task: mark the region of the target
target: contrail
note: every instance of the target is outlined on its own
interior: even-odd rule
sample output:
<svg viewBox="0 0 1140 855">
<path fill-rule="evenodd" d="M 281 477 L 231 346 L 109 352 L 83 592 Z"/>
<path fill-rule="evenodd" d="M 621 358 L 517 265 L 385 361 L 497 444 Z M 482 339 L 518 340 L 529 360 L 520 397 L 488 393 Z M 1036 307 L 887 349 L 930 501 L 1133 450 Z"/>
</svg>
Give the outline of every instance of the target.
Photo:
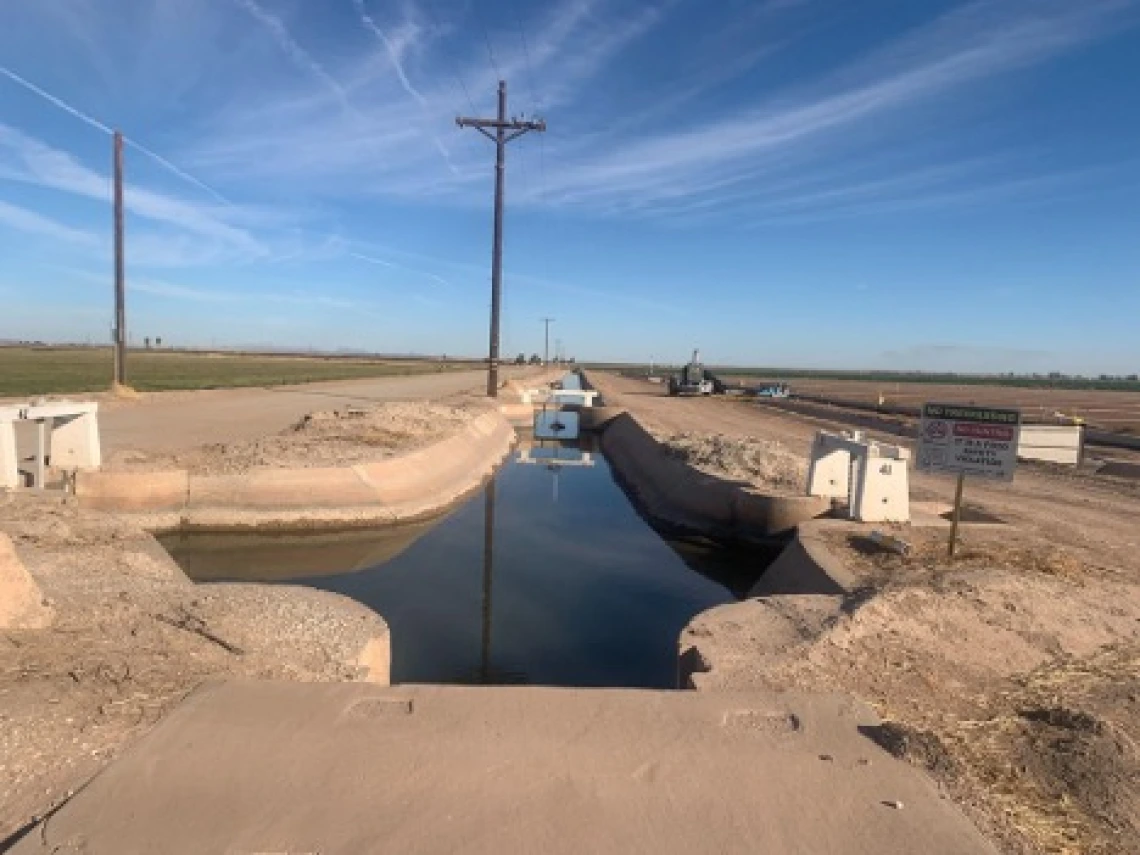
<svg viewBox="0 0 1140 855">
<path fill-rule="evenodd" d="M 198 187 L 221 203 L 231 207 L 232 203 L 224 196 L 207 184 L 191 175 L 178 167 L 165 158 L 129 137 L 124 136 L 125 143 L 141 153 L 149 157 L 180 178 Z"/>
<path fill-rule="evenodd" d="M 281 20 L 268 12 L 254 0 L 234 0 L 264 27 L 293 62 L 325 85 L 337 98 L 345 111 L 355 116 L 362 116 L 349 101 L 346 90 L 327 72 L 325 68 L 300 46 L 290 34 Z M 412 86 L 403 69 L 394 46 L 364 9 L 362 0 L 354 0 L 366 25 L 370 27 L 384 43 L 396 69 L 399 78 L 405 90 L 415 98 L 424 109 L 428 106 L 425 98 Z M 438 138 L 433 138 L 433 142 L 453 174 L 460 175 L 459 171 L 454 165 L 447 150 Z"/>
<path fill-rule="evenodd" d="M 349 256 L 368 263 L 389 268 L 401 270 L 417 275 L 429 278 L 446 286 L 451 287 L 451 283 L 442 277 L 429 272 L 412 268 L 396 263 L 355 252 L 348 252 Z"/>
<path fill-rule="evenodd" d="M 367 11 L 364 0 L 351 0 L 364 26 L 371 30 L 382 43 L 391 61 L 397 76 L 404 90 L 417 101 L 422 109 L 426 112 L 429 106 L 427 100 L 414 86 L 410 81 L 404 68 L 398 52 L 392 42 Z M 457 176 L 461 174 L 452 161 L 448 150 L 439 137 L 433 135 L 432 139 L 435 147 L 442 157 L 450 171 Z"/>
<path fill-rule="evenodd" d="M 386 34 L 377 24 L 367 11 L 363 0 L 351 0 L 355 6 L 363 24 L 375 34 L 384 46 L 392 62 L 395 71 L 405 91 L 412 96 L 423 106 L 427 106 L 427 101 L 417 89 L 412 85 L 407 76 L 399 55 L 391 41 Z"/>
<path fill-rule="evenodd" d="M 88 125 L 108 135 L 113 135 L 113 129 L 48 92 L 7 68 L 0 65 L 0 74 Z M 125 143 L 137 150 L 183 180 L 196 186 L 224 204 L 231 204 L 227 199 L 206 183 L 184 171 L 168 160 L 140 143 L 124 136 Z"/>
<path fill-rule="evenodd" d="M 89 125 L 109 135 L 113 134 L 113 129 L 75 108 L 3 66 L 0 66 L 0 73 L 14 82 Z"/>
<path fill-rule="evenodd" d="M 304 50 L 290 34 L 281 20 L 268 12 L 254 0 L 233 0 L 241 7 L 257 20 L 272 36 L 280 48 L 294 64 L 317 79 L 333 92 L 346 110 L 352 111 L 345 89 L 308 52 Z"/>
</svg>

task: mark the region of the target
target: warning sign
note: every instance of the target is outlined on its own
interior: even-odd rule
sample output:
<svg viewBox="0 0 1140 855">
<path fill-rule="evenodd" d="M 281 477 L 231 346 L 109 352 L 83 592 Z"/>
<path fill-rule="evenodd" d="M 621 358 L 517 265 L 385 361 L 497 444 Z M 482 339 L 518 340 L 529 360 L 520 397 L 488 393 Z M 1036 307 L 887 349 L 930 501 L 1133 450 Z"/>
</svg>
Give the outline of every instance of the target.
<svg viewBox="0 0 1140 855">
<path fill-rule="evenodd" d="M 1020 426 L 1020 411 L 1015 410 L 952 404 L 928 404 L 923 405 L 916 467 L 922 471 L 972 475 L 998 480 L 1012 480 L 1016 465 Z"/>
</svg>

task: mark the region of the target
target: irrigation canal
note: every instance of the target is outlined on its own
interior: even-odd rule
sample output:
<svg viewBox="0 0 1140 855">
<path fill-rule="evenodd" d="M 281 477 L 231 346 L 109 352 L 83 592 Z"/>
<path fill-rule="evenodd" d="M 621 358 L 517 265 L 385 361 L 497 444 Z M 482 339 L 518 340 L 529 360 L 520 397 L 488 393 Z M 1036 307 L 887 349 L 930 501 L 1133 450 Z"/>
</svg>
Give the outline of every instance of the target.
<svg viewBox="0 0 1140 855">
<path fill-rule="evenodd" d="M 579 443 L 524 440 L 485 488 L 442 517 L 422 524 L 367 531 L 311 534 L 217 534 L 190 532 L 165 535 L 162 542 L 189 576 L 198 581 L 250 581 L 301 584 L 344 594 L 378 611 L 389 624 L 392 640 L 392 680 L 401 683 L 526 683 L 572 686 L 675 687 L 678 636 L 694 614 L 742 596 L 773 556 L 701 541 L 664 539 L 638 513 L 587 436 Z"/>
</svg>

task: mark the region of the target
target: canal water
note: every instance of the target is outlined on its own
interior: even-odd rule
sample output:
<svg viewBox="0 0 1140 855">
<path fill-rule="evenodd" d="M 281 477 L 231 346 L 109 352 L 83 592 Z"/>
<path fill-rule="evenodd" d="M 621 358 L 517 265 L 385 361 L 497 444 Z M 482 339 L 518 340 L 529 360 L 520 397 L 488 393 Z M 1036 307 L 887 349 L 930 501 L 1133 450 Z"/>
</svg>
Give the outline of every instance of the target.
<svg viewBox="0 0 1140 855">
<path fill-rule="evenodd" d="M 572 686 L 674 687 L 678 639 L 683 626 L 698 612 L 734 600 L 748 588 L 773 556 L 724 548 L 708 542 L 664 540 L 639 516 L 599 453 L 556 442 L 523 442 L 485 488 L 444 517 L 431 522 L 381 531 L 307 535 L 275 535 L 179 533 L 161 539 L 188 576 L 200 581 L 289 582 L 342 593 L 378 611 L 388 623 L 392 634 L 392 677 L 394 682 L 473 683 L 525 683 Z"/>
</svg>

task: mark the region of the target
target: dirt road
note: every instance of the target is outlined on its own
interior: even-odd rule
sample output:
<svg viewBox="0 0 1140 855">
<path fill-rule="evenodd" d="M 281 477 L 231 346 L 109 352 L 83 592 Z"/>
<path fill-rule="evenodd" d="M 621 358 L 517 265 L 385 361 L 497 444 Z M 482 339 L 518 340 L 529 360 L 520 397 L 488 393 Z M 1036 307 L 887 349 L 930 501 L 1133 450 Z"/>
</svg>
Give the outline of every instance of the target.
<svg viewBox="0 0 1140 855">
<path fill-rule="evenodd" d="M 1023 463 L 1012 484 L 996 484 L 973 480 L 968 482 L 965 503 L 1046 539 L 1061 543 L 1093 564 L 1138 569 L 1140 564 L 1135 554 L 1140 542 L 1140 484 Z M 806 457 L 815 432 L 822 428 L 835 430 L 846 427 L 841 424 L 769 409 L 760 404 L 721 398 L 670 398 L 660 387 L 638 380 L 593 371 L 589 377 L 610 405 L 624 406 L 652 429 L 666 433 L 693 431 L 776 440 Z M 952 503 L 954 479 L 911 472 L 912 499 Z M 884 442 L 900 443 L 898 436 L 878 435 Z"/>
<path fill-rule="evenodd" d="M 232 443 L 272 435 L 297 422 L 308 413 L 388 401 L 437 400 L 467 393 L 477 393 L 484 388 L 486 374 L 481 370 L 410 376 L 383 377 L 288 386 L 147 394 L 138 400 L 109 402 L 100 408 L 100 425 L 104 454 L 127 450 L 150 452 L 171 452 L 211 443 Z M 504 379 L 533 373 L 536 369 L 518 369 L 504 367 Z"/>
</svg>

